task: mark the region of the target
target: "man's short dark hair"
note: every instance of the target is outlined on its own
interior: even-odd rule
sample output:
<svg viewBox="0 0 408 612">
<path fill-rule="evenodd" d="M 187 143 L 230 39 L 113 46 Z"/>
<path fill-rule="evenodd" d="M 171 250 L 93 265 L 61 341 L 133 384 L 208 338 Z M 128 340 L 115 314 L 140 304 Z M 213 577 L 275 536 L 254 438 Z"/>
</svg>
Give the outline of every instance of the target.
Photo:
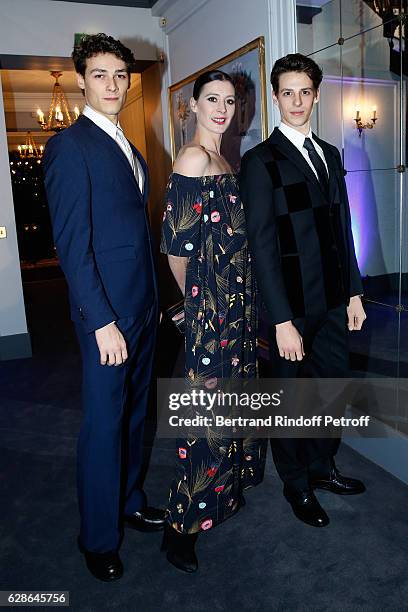
<svg viewBox="0 0 408 612">
<path fill-rule="evenodd" d="M 309 57 L 303 55 L 298 53 L 293 54 L 289 54 L 277 60 L 272 69 L 270 78 L 274 94 L 276 95 L 279 91 L 279 81 L 280 75 L 289 72 L 293 72 L 306 73 L 308 77 L 312 80 L 314 88 L 317 91 L 321 83 L 323 76 L 323 72 L 316 62 Z"/>
<path fill-rule="evenodd" d="M 89 35 L 84 35 L 73 49 L 72 56 L 76 72 L 85 77 L 86 63 L 87 59 L 97 55 L 109 53 L 124 61 L 126 65 L 126 69 L 129 75 L 135 63 L 135 59 L 131 50 L 114 38 L 103 33 Z"/>
</svg>

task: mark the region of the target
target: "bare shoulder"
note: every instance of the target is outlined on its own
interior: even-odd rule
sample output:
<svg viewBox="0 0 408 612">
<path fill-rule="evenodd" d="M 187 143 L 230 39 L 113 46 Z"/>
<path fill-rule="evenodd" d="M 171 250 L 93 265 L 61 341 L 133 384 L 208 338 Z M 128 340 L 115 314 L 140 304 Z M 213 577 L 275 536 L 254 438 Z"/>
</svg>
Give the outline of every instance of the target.
<svg viewBox="0 0 408 612">
<path fill-rule="evenodd" d="M 211 163 L 211 157 L 201 146 L 194 144 L 186 145 L 180 150 L 173 168 L 174 172 L 188 176 L 194 177 L 197 176 L 203 176 Z"/>
</svg>

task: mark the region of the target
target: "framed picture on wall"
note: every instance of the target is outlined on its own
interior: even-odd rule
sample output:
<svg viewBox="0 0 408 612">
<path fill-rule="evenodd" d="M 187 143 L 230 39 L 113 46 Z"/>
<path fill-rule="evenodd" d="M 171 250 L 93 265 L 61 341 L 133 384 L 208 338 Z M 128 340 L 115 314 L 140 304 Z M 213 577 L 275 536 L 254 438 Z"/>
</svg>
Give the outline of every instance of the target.
<svg viewBox="0 0 408 612">
<path fill-rule="evenodd" d="M 235 86 L 236 94 L 236 108 L 233 120 L 227 131 L 223 136 L 221 152 L 235 172 L 239 170 L 241 157 L 248 150 L 266 138 L 268 129 L 267 120 L 265 66 L 264 38 L 260 37 L 210 65 L 205 67 L 179 82 L 169 87 L 169 116 L 172 157 L 173 163 L 180 148 L 192 139 L 195 129 L 195 116 L 190 107 L 189 101 L 192 95 L 194 82 L 201 73 L 211 70 L 220 69 L 230 75 Z"/>
</svg>

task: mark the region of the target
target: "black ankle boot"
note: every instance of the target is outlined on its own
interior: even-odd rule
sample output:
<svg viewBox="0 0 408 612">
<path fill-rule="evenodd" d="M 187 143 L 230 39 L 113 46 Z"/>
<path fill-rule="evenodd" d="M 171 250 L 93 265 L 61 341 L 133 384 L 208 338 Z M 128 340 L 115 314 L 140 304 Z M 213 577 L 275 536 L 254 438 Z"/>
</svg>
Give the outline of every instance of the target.
<svg viewBox="0 0 408 612">
<path fill-rule="evenodd" d="M 185 572 L 191 573 L 197 571 L 198 567 L 198 560 L 194 550 L 194 547 L 198 537 L 198 533 L 190 534 L 182 534 L 178 532 L 167 523 L 165 525 L 161 550 L 166 552 L 167 560 L 177 568 Z"/>
</svg>

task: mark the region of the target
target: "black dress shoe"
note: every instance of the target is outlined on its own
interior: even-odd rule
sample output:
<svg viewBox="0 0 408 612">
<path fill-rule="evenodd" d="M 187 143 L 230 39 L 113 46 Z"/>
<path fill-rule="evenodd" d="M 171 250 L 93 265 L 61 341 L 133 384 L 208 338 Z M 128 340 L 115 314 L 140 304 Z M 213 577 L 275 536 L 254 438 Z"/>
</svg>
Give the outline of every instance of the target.
<svg viewBox="0 0 408 612">
<path fill-rule="evenodd" d="M 173 529 L 167 522 L 164 528 L 163 540 L 161 546 L 161 550 L 166 552 L 167 560 L 178 569 L 188 573 L 192 573 L 198 570 L 198 560 L 194 550 L 195 544 L 198 538 L 198 533 L 190 534 L 182 534 Z"/>
<path fill-rule="evenodd" d="M 291 504 L 293 512 L 298 519 L 307 524 L 316 527 L 323 527 L 329 524 L 329 517 L 319 503 L 312 490 L 311 489 L 299 490 L 292 489 L 286 485 L 284 487 L 284 495 L 288 502 Z"/>
<path fill-rule="evenodd" d="M 167 511 L 151 507 L 147 507 L 142 510 L 134 513 L 131 515 L 125 515 L 124 520 L 127 526 L 134 529 L 145 532 L 151 532 L 163 530 L 167 515 Z"/>
<path fill-rule="evenodd" d="M 366 489 L 364 485 L 360 480 L 346 477 L 340 474 L 335 465 L 333 465 L 330 469 L 328 474 L 312 476 L 310 480 L 310 484 L 313 489 L 322 489 L 330 491 L 330 492 L 342 495 L 353 495 L 363 493 Z"/>
<path fill-rule="evenodd" d="M 100 553 L 89 551 L 85 549 L 78 538 L 78 545 L 80 552 L 84 554 L 87 566 L 92 575 L 98 579 L 107 582 L 115 581 L 121 578 L 123 574 L 123 565 L 117 551 L 111 551 Z"/>
</svg>

